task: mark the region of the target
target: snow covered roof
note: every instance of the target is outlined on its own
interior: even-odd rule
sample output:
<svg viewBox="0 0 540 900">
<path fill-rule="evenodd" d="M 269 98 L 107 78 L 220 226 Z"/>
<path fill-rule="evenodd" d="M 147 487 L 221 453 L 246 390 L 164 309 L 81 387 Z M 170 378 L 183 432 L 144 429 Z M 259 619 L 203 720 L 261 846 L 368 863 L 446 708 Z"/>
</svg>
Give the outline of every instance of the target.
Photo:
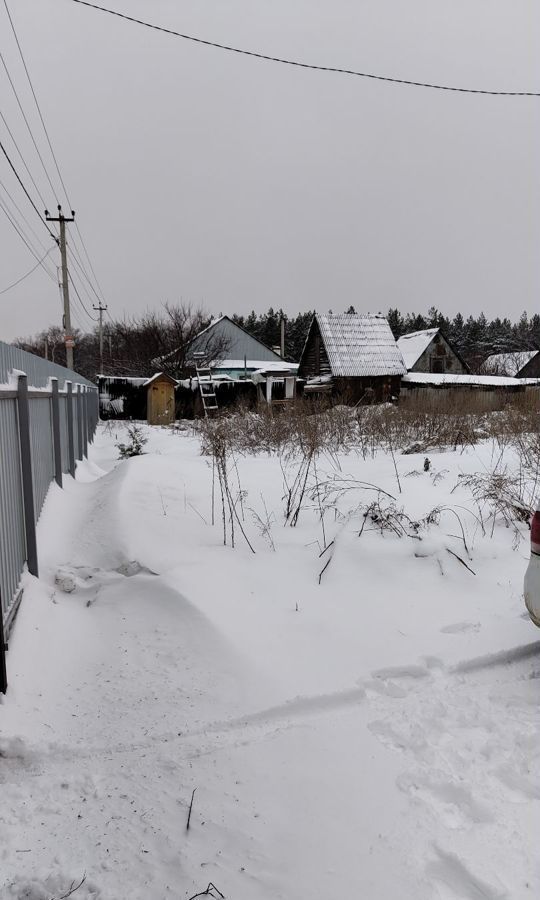
<svg viewBox="0 0 540 900">
<path fill-rule="evenodd" d="M 149 378 L 145 380 L 144 385 L 146 387 L 150 385 L 153 382 L 160 379 L 164 379 L 168 381 L 172 384 L 177 384 L 176 380 L 166 373 L 162 372 L 158 372 Z"/>
<path fill-rule="evenodd" d="M 298 364 L 279 359 L 279 361 L 269 360 L 270 361 L 253 360 L 247 359 L 245 363 L 243 359 L 225 359 L 217 362 L 211 366 L 212 371 L 224 369 L 244 369 L 244 367 L 251 370 L 262 370 L 266 371 L 277 370 L 275 371 L 289 370 L 294 374 L 298 369 Z"/>
<path fill-rule="evenodd" d="M 504 387 L 519 387 L 525 385 L 540 385 L 540 379 L 520 379 L 513 377 L 504 377 L 493 375 L 475 375 L 424 373 L 418 373 L 408 373 L 402 380 L 402 382 L 408 384 L 457 385 Z"/>
<path fill-rule="evenodd" d="M 346 377 L 358 377 L 406 374 L 406 370 L 402 355 L 398 347 L 386 318 L 381 315 L 361 314 L 332 314 L 324 315 L 316 314 L 316 318 L 329 361 L 332 375 Z"/>
<path fill-rule="evenodd" d="M 537 355 L 538 350 L 530 350 L 528 351 L 519 351 L 507 353 L 492 354 L 484 361 L 483 366 L 484 370 L 488 373 L 510 376 L 516 376 L 527 363 Z"/>
<path fill-rule="evenodd" d="M 439 328 L 432 328 L 411 333 L 404 335 L 398 339 L 397 344 L 402 354 L 407 369 L 410 370 L 420 358 L 439 331 Z"/>
<path fill-rule="evenodd" d="M 127 382 L 136 386 L 142 386 L 148 381 L 147 376 L 143 376 L 113 375 L 108 375 L 98 374 L 96 377 L 97 380 L 101 379 L 107 382 Z"/>
</svg>

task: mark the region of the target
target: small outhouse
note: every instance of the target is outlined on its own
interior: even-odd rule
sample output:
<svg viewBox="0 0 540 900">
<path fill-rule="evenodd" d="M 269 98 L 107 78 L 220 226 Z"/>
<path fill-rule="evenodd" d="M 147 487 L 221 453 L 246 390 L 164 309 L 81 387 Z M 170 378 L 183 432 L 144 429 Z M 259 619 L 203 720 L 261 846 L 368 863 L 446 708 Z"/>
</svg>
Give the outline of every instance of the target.
<svg viewBox="0 0 540 900">
<path fill-rule="evenodd" d="M 173 424 L 175 420 L 175 390 L 177 383 L 173 378 L 165 373 L 161 372 L 156 374 L 146 381 L 145 386 L 147 394 L 147 422 L 151 425 L 164 425 Z"/>
</svg>

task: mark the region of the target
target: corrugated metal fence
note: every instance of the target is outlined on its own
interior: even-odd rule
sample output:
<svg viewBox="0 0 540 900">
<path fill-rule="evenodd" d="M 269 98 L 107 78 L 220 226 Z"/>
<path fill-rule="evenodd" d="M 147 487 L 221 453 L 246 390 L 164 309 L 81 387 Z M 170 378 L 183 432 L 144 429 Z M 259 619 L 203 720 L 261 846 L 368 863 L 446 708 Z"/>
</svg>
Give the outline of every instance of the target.
<svg viewBox="0 0 540 900">
<path fill-rule="evenodd" d="M 96 386 L 76 373 L 0 341 L 0 691 L 5 691 L 7 682 L 5 666 L 5 645 L 20 599 L 20 582 L 25 563 L 32 574 L 38 575 L 38 561 L 35 528 L 51 483 L 54 479 L 61 487 L 63 474 L 74 474 L 76 462 L 86 455 L 98 421 L 98 395 Z"/>
</svg>

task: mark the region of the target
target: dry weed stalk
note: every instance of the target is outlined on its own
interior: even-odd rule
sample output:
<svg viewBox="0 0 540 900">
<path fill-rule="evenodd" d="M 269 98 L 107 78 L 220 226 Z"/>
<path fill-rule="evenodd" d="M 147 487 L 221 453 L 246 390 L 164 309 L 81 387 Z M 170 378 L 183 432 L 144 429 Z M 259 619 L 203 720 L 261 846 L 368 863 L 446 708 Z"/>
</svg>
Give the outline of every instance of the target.
<svg viewBox="0 0 540 900">
<path fill-rule="evenodd" d="M 261 492 L 261 500 L 264 512 L 264 516 L 261 516 L 254 508 L 249 508 L 254 522 L 258 528 L 260 533 L 270 545 L 271 550 L 275 552 L 275 546 L 271 531 L 272 528 L 275 523 L 275 514 L 269 512 L 263 495 Z"/>
<path fill-rule="evenodd" d="M 204 419 L 200 429 L 203 440 L 204 450 L 212 456 L 212 523 L 214 519 L 214 478 L 216 472 L 220 489 L 223 532 L 223 543 L 227 546 L 228 532 L 229 525 L 231 546 L 235 548 L 235 521 L 251 552 L 256 553 L 248 538 L 237 510 L 238 502 L 243 503 L 244 492 L 241 490 L 237 466 L 232 452 L 233 448 L 231 440 L 231 429 L 227 416 L 213 419 Z M 235 500 L 232 495 L 229 478 L 229 463 L 236 467 L 239 491 Z"/>
<path fill-rule="evenodd" d="M 523 525 L 528 524 L 534 508 L 535 496 L 534 489 L 529 484 L 504 467 L 493 471 L 460 476 L 459 485 L 469 489 L 475 501 L 484 533 L 486 532 L 485 523 L 491 521 L 491 536 L 493 536 L 497 520 L 501 520 L 505 526 L 513 531 L 515 548 L 523 536 Z"/>
</svg>

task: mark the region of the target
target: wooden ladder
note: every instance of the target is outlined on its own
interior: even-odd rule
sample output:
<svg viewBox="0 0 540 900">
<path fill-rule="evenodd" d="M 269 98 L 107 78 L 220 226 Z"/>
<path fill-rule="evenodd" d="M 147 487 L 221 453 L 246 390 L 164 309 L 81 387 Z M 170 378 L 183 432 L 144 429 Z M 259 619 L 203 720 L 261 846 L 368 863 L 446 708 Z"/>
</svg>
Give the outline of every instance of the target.
<svg viewBox="0 0 540 900">
<path fill-rule="evenodd" d="M 215 412 L 218 408 L 215 386 L 210 367 L 206 365 L 202 365 L 202 361 L 200 360 L 195 363 L 199 389 L 204 411 L 205 417 L 208 417 L 209 412 Z"/>
</svg>

